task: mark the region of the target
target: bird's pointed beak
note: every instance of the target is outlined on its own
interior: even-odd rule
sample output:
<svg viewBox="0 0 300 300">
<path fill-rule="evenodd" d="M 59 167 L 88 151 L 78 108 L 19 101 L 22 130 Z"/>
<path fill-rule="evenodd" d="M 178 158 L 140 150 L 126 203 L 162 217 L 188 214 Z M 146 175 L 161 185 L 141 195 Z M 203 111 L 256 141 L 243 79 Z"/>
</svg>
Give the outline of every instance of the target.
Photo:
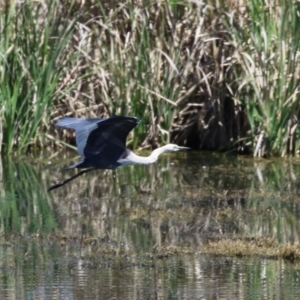
<svg viewBox="0 0 300 300">
<path fill-rule="evenodd" d="M 178 146 L 178 149 L 181 150 L 189 150 L 192 148 L 188 147 Z"/>
</svg>

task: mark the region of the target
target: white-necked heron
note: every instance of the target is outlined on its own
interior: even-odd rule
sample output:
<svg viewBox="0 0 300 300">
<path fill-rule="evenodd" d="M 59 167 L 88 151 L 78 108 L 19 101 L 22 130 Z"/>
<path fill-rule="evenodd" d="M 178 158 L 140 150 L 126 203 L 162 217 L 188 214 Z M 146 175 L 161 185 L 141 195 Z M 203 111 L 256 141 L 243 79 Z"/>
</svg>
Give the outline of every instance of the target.
<svg viewBox="0 0 300 300">
<path fill-rule="evenodd" d="M 88 119 L 80 118 L 64 117 L 57 122 L 56 126 L 75 130 L 77 148 L 82 160 L 66 169 L 79 168 L 85 169 L 70 178 L 51 186 L 48 191 L 55 189 L 67 183 L 81 175 L 89 171 L 97 169 L 115 169 L 119 167 L 127 165 L 146 164 L 150 164 L 156 162 L 159 155 L 165 152 L 172 152 L 190 148 L 186 147 L 182 147 L 174 144 L 168 144 L 156 149 L 147 157 L 143 157 L 136 154 L 126 148 L 126 139 L 129 133 L 134 127 L 140 123 L 140 120 L 134 117 L 115 116 L 108 118 L 92 118 Z"/>
</svg>

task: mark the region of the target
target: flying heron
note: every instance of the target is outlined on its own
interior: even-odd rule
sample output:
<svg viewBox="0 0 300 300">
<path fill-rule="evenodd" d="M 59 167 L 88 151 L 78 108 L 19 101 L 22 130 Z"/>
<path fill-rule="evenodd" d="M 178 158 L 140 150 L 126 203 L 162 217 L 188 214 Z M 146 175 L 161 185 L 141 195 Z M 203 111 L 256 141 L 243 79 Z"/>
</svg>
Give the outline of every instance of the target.
<svg viewBox="0 0 300 300">
<path fill-rule="evenodd" d="M 49 188 L 48 191 L 55 189 L 62 186 L 85 173 L 97 169 L 115 169 L 122 166 L 131 165 L 142 165 L 151 164 L 157 161 L 159 155 L 165 152 L 172 152 L 190 148 L 186 147 L 182 147 L 174 144 L 168 144 L 156 149 L 147 157 L 139 156 L 126 148 L 126 138 L 131 130 L 140 123 L 140 120 L 134 117 L 115 116 L 108 118 L 91 118 L 87 119 L 81 118 L 64 117 L 57 122 L 56 126 L 75 130 L 77 149 L 81 157 L 81 161 L 68 167 L 67 169 L 80 168 L 85 168 L 75 175 L 61 182 L 56 183 Z"/>
</svg>

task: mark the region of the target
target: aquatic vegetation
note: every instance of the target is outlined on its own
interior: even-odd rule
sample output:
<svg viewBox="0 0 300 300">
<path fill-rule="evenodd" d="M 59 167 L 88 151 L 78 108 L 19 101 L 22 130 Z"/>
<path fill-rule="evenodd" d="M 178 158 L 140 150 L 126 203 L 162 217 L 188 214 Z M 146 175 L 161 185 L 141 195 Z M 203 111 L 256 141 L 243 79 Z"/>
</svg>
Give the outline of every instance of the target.
<svg viewBox="0 0 300 300">
<path fill-rule="evenodd" d="M 115 115 L 130 115 L 143 119 L 141 125 L 133 131 L 129 143 L 131 147 L 156 147 L 163 143 L 171 142 L 199 149 L 217 150 L 235 150 L 256 156 L 293 154 L 298 151 L 299 77 L 299 17 L 299 7 L 296 1 L 288 2 L 284 0 L 263 2 L 255 0 L 237 4 L 226 1 L 215 2 L 147 1 L 116 2 L 88 1 L 82 2 L 72 1 L 67 3 L 51 0 L 45 3 L 27 1 L 23 3 L 5 4 L 0 19 L 0 54 L 0 83 L 1 121 L 3 136 L 3 152 L 25 152 L 34 147 L 57 144 L 57 134 L 64 135 L 67 141 L 72 142 L 73 134 L 54 132 L 53 123 L 62 116 L 91 117 L 105 117 Z"/>
<path fill-rule="evenodd" d="M 271 258 L 283 258 L 289 260 L 300 260 L 300 246 L 298 245 L 287 244 L 283 245 L 277 243 L 273 240 L 267 239 L 253 238 L 249 240 L 238 239 L 236 240 L 222 239 L 216 242 L 210 242 L 202 247 L 202 253 L 207 253 L 216 255 L 229 256 L 237 256 L 241 257 L 248 256 L 257 256 Z"/>
<path fill-rule="evenodd" d="M 244 137 L 251 146 L 253 155 L 258 156 L 295 154 L 299 149 L 299 132 L 298 124 L 300 103 L 299 91 L 300 75 L 300 38 L 298 31 L 300 24 L 299 14 L 300 10 L 299 4 L 295 1 L 273 1 L 269 2 L 253 0 L 248 3 L 246 10 L 240 6 L 228 20 L 228 30 L 231 36 L 230 40 L 235 50 L 231 56 L 232 64 L 236 69 L 236 75 L 234 84 L 229 83 L 231 96 L 237 104 L 244 106 L 251 133 Z"/>
<path fill-rule="evenodd" d="M 1 145 L 3 152 L 26 152 L 30 146 L 45 145 L 46 136 L 40 131 L 49 127 L 50 117 L 49 111 L 53 110 L 54 104 L 73 88 L 73 84 L 66 76 L 66 70 L 73 67 L 78 55 L 68 47 L 74 38 L 73 33 L 76 23 L 76 17 L 70 17 L 67 12 L 59 10 L 55 1 L 50 1 L 45 7 L 41 2 L 27 1 L 21 4 L 7 2 L 0 15 L 0 95 L 1 114 L 0 118 L 2 131 Z"/>
</svg>

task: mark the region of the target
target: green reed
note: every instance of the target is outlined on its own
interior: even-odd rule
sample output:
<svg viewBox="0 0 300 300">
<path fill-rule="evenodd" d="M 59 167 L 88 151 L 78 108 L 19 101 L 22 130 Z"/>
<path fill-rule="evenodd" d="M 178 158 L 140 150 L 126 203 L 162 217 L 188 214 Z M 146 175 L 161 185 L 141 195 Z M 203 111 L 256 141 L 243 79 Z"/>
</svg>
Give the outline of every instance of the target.
<svg viewBox="0 0 300 300">
<path fill-rule="evenodd" d="M 298 126 L 299 108 L 299 91 L 300 78 L 299 74 L 300 46 L 300 37 L 298 33 L 300 24 L 299 14 L 300 10 L 299 6 L 296 2 L 283 0 L 279 1 L 273 1 L 266 3 L 255 0 L 251 0 L 248 5 L 243 27 L 238 27 L 233 24 L 229 29 L 232 35 L 232 41 L 236 50 L 234 57 L 238 66 L 237 76 L 238 90 L 234 92 L 236 100 L 244 105 L 250 128 L 250 135 L 247 137 L 252 146 L 254 156 L 275 155 L 282 155 L 295 153 L 299 147 L 299 130 Z"/>
<path fill-rule="evenodd" d="M 3 152 L 26 152 L 30 147 L 43 146 L 56 139 L 52 124 L 63 115 L 82 117 L 105 117 L 113 115 L 131 115 L 142 119 L 141 123 L 128 138 L 129 144 L 132 148 L 139 146 L 152 147 L 170 141 L 180 144 L 187 143 L 198 149 L 250 149 L 256 156 L 294 153 L 298 150 L 299 72 L 298 4 L 280 0 L 280 5 L 253 0 L 239 7 L 226 2 L 226 6 L 213 3 L 206 5 L 197 2 L 189 3 L 178 1 L 129 1 L 114 3 L 92 2 L 87 0 L 78 11 L 77 5 L 60 4 L 51 0 L 45 7 L 38 2 L 6 5 L 0 17 L 0 95 L 1 111 L 0 126 L 3 132 Z"/>
<path fill-rule="evenodd" d="M 28 150 L 29 146 L 43 143 L 43 136 L 41 132 L 42 125 L 47 128 L 50 118 L 49 109 L 53 103 L 62 97 L 63 90 L 58 92 L 57 87 L 70 58 L 66 47 L 70 41 L 75 24 L 76 19 L 69 19 L 67 13 L 59 12 L 54 1 L 50 1 L 46 7 L 36 2 L 27 1 L 21 4 L 6 4 L 3 11 L 0 15 L 0 75 L 1 79 L 0 85 L 1 118 L 3 130 L 3 152 L 24 152 Z"/>
<path fill-rule="evenodd" d="M 170 27 L 170 19 L 173 15 L 175 23 L 180 21 L 175 16 L 170 5 L 166 1 L 160 5 L 156 2 L 142 1 L 142 4 L 127 2 L 112 13 L 103 7 L 101 1 L 97 4 L 101 13 L 101 28 L 105 31 L 97 37 L 97 44 L 99 59 L 102 63 L 101 68 L 106 76 L 106 81 L 98 92 L 99 97 L 110 105 L 109 114 L 126 115 L 132 115 L 142 118 L 143 121 L 136 130 L 132 142 L 135 147 L 144 140 L 146 144 L 154 145 L 161 142 L 167 142 L 169 138 L 169 133 L 177 106 L 176 102 L 187 79 L 181 75 L 191 66 L 179 63 L 182 46 L 179 41 L 175 47 L 173 39 L 176 34 L 176 26 Z"/>
</svg>

